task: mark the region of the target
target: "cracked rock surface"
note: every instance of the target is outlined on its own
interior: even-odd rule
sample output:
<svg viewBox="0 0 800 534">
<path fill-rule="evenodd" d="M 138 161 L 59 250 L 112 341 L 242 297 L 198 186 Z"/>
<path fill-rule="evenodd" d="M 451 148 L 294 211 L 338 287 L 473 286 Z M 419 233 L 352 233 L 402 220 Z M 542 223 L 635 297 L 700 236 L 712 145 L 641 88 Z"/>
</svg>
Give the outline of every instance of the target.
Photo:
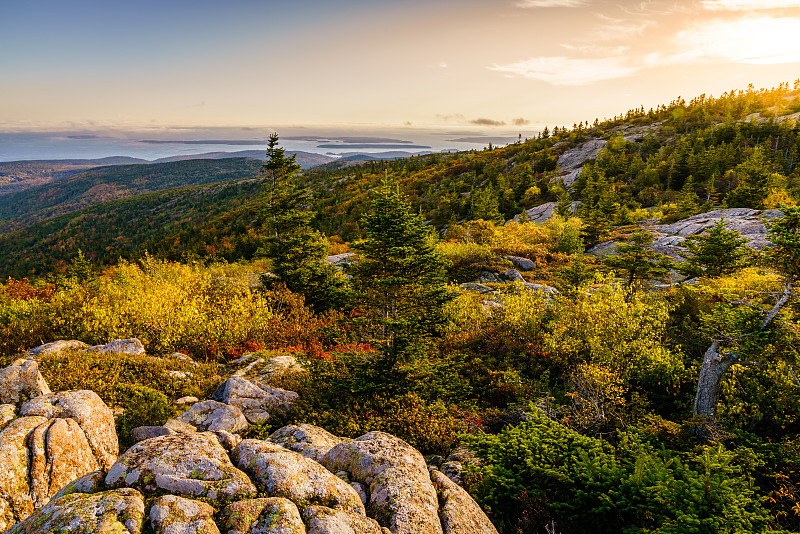
<svg viewBox="0 0 800 534">
<path fill-rule="evenodd" d="M 162 491 L 179 495 L 201 497 L 225 503 L 255 496 L 256 488 L 245 474 L 233 466 L 226 452 L 213 433 L 180 433 L 152 438 L 138 443 L 126 451 L 109 470 L 104 483 L 109 487 L 134 487 L 146 494 Z"/>
</svg>

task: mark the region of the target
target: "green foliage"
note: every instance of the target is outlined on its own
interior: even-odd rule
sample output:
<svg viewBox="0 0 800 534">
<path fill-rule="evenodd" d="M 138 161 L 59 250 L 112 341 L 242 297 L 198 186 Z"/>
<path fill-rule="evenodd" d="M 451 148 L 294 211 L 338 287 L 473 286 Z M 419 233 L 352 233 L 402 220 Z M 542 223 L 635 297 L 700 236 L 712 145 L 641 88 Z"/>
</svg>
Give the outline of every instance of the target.
<svg viewBox="0 0 800 534">
<path fill-rule="evenodd" d="M 623 435 L 616 448 L 600 440 L 580 435 L 549 419 L 536 409 L 530 419 L 497 435 L 483 435 L 464 438 L 484 461 L 467 476 L 467 487 L 479 500 L 503 533 L 543 531 L 543 527 L 552 520 L 560 532 L 687 533 L 705 532 L 709 533 L 764 532 L 769 531 L 770 520 L 754 491 L 752 480 L 737 463 L 737 454 L 719 446 L 704 447 L 695 452 L 683 453 L 653 448 L 634 434 Z"/>
<path fill-rule="evenodd" d="M 146 386 L 129 386 L 120 388 L 126 399 L 124 410 L 121 416 L 117 418 L 116 424 L 118 437 L 123 448 L 130 447 L 134 443 L 131 434 L 131 430 L 140 426 L 155 426 L 162 425 L 175 413 L 175 407 L 170 399 L 161 392 Z"/>
<path fill-rule="evenodd" d="M 673 263 L 666 255 L 655 252 L 647 248 L 653 241 L 652 234 L 645 230 L 635 230 L 627 243 L 619 243 L 617 250 L 617 254 L 606 256 L 603 261 L 607 268 L 623 276 L 628 287 L 632 289 L 635 282 L 646 282 L 652 280 L 665 280 L 668 276 Z"/>
<path fill-rule="evenodd" d="M 269 185 L 265 210 L 268 230 L 265 246 L 265 255 L 272 260 L 272 269 L 277 278 L 265 277 L 261 279 L 268 288 L 277 280 L 294 292 L 303 295 L 311 306 L 319 312 L 330 308 L 343 298 L 344 279 L 336 268 L 324 261 L 330 247 L 326 238 L 308 225 L 316 213 L 305 209 L 311 198 L 307 190 L 296 185 L 295 176 L 301 167 L 295 162 L 295 156 L 286 157 L 284 148 L 278 147 L 278 134 L 272 134 L 269 139 L 267 158 L 262 168 L 262 173 L 266 178 Z"/>
<path fill-rule="evenodd" d="M 455 296 L 447 289 L 445 276 L 446 260 L 436 251 L 434 238 L 429 228 L 423 226 L 421 218 L 413 212 L 396 187 L 386 180 L 373 199 L 371 212 L 363 218 L 364 240 L 351 245 L 361 256 L 360 262 L 352 267 L 353 282 L 358 301 L 366 305 L 365 309 L 374 319 L 378 328 L 376 340 L 393 348 L 398 340 L 404 344 L 412 337 L 439 332 L 443 325 L 442 306 Z"/>
<path fill-rule="evenodd" d="M 684 245 L 690 254 L 685 257 L 685 263 L 675 265 L 679 270 L 689 278 L 701 276 L 716 277 L 731 274 L 747 266 L 748 253 L 745 244 L 747 240 L 743 238 L 736 232 L 725 228 L 724 218 L 710 229 L 707 234 L 689 236 L 685 241 Z"/>
</svg>

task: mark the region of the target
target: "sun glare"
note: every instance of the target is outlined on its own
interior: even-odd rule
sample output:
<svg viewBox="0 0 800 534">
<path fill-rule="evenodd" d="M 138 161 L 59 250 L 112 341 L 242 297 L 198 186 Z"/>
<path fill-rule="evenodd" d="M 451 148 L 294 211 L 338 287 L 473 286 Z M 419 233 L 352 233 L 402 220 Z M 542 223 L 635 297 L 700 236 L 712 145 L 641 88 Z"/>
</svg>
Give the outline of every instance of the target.
<svg viewBox="0 0 800 534">
<path fill-rule="evenodd" d="M 742 19 L 734 21 L 720 21 L 709 23 L 678 33 L 674 40 L 687 50 L 682 56 L 702 62 L 709 59 L 721 59 L 739 63 L 758 64 L 769 64 L 800 62 L 800 41 L 797 37 L 800 33 L 800 19 L 786 17 L 782 18 L 762 17 Z"/>
</svg>

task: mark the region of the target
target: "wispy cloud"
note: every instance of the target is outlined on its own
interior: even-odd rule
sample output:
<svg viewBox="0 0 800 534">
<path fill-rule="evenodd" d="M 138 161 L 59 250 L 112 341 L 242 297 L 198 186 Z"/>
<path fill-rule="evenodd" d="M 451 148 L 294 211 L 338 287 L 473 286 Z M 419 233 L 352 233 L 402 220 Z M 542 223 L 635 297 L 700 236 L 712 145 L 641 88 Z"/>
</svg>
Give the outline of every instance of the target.
<svg viewBox="0 0 800 534">
<path fill-rule="evenodd" d="M 589 0 L 520 0 L 516 3 L 517 7 L 526 8 L 541 8 L 564 7 L 574 8 L 575 7 L 581 7 L 589 4 Z"/>
<path fill-rule="evenodd" d="M 700 4 L 707 9 L 718 11 L 747 11 L 773 9 L 800 8 L 800 0 L 701 0 Z"/>
<path fill-rule="evenodd" d="M 526 119 L 522 118 L 517 118 L 512 120 L 512 124 L 515 126 L 524 126 L 530 124 L 530 121 Z"/>
<path fill-rule="evenodd" d="M 455 113 L 453 114 L 437 114 L 436 117 L 439 120 L 445 122 L 462 122 L 466 121 L 466 117 L 461 114 Z"/>
<path fill-rule="evenodd" d="M 479 119 L 469 120 L 470 124 L 478 125 L 483 126 L 505 126 L 507 122 L 503 121 L 486 118 L 477 118 Z"/>
<path fill-rule="evenodd" d="M 585 85 L 604 80 L 618 78 L 635 73 L 640 68 L 630 64 L 622 58 L 613 57 L 595 58 L 540 57 L 535 57 L 520 62 L 503 65 L 494 65 L 488 68 L 495 71 L 505 73 L 510 76 L 518 76 L 541 80 L 556 85 Z"/>
</svg>

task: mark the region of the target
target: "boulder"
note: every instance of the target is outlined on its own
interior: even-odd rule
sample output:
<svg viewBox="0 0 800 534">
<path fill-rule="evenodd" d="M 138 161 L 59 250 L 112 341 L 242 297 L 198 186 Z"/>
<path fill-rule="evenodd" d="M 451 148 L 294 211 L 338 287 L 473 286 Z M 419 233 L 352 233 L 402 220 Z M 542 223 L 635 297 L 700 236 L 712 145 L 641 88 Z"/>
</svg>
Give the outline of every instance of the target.
<svg viewBox="0 0 800 534">
<path fill-rule="evenodd" d="M 238 467 L 246 471 L 269 497 L 286 497 L 301 507 L 316 504 L 336 509 L 365 514 L 364 506 L 358 494 L 349 484 L 334 475 L 320 464 L 297 453 L 270 442 L 250 439 L 242 441 L 231 453 L 231 457 Z"/>
<path fill-rule="evenodd" d="M 248 477 L 231 463 L 227 453 L 212 433 L 177 433 L 153 438 L 138 443 L 126 451 L 109 470 L 105 480 L 108 488 L 134 487 L 145 493 L 150 494 L 160 491 L 181 495 L 199 497 L 224 503 L 254 496 L 257 490 Z"/>
<path fill-rule="evenodd" d="M 73 493 L 96 493 L 105 489 L 104 483 L 106 472 L 102 470 L 98 470 L 86 474 L 74 480 L 63 487 L 52 497 L 55 499 Z"/>
<path fill-rule="evenodd" d="M 19 359 L 0 371 L 0 404 L 11 404 L 16 405 L 26 400 L 42 395 L 46 395 L 52 393 L 38 369 L 38 365 L 35 360 Z"/>
<path fill-rule="evenodd" d="M 144 355 L 146 351 L 141 341 L 137 338 L 131 338 L 127 339 L 122 339 L 114 340 L 104 345 L 98 345 L 86 349 L 94 352 L 105 353 L 115 353 L 135 355 Z"/>
<path fill-rule="evenodd" d="M 272 433 L 269 437 L 268 441 L 275 443 L 300 454 L 315 461 L 319 462 L 330 449 L 344 440 L 319 427 L 307 424 L 285 426 Z"/>
<path fill-rule="evenodd" d="M 292 403 L 298 396 L 297 392 L 288 391 L 280 388 L 272 387 L 248 380 L 240 376 L 232 376 L 223 382 L 212 395 L 213 399 L 239 408 L 250 423 L 261 423 L 267 421 L 275 416 L 284 415 L 289 411 Z"/>
<path fill-rule="evenodd" d="M 176 418 L 177 421 L 189 424 L 202 431 L 208 431 L 223 430 L 232 433 L 238 433 L 247 429 L 249 425 L 242 411 L 237 407 L 212 400 L 206 400 L 195 404 L 188 410 Z"/>
<path fill-rule="evenodd" d="M 546 285 L 542 284 L 526 283 L 522 284 L 524 288 L 529 291 L 540 292 L 545 296 L 552 296 L 560 293 L 556 288 Z"/>
<path fill-rule="evenodd" d="M 130 434 L 135 444 L 136 443 L 152 438 L 164 435 L 177 433 L 173 430 L 162 426 L 141 426 L 132 429 Z"/>
<path fill-rule="evenodd" d="M 37 426 L 28 437 L 28 447 L 30 451 L 28 473 L 30 481 L 30 493 L 36 508 L 43 506 L 62 488 L 71 482 L 87 473 L 99 470 L 100 465 L 86 436 L 78 423 L 71 419 L 55 418 Z"/>
<path fill-rule="evenodd" d="M 354 440 L 341 443 L 333 447 L 321 461 L 332 472 L 347 470 L 355 480 L 370 485 L 369 515 L 396 534 L 442 534 L 438 513 L 438 500 L 423 457 L 418 451 L 399 438 L 380 432 L 370 432 Z"/>
<path fill-rule="evenodd" d="M 153 531 L 157 534 L 221 534 L 215 523 L 213 517 L 215 511 L 213 507 L 205 503 L 173 495 L 165 495 L 155 500 L 150 509 L 150 520 Z"/>
<path fill-rule="evenodd" d="M 12 524 L 25 518 L 37 508 L 42 507 L 68 483 L 88 473 L 109 467 L 117 459 L 118 445 L 113 417 L 109 409 L 97 395 L 90 391 L 73 391 L 39 396 L 21 405 L 19 418 L 7 423 L 0 434 L 0 530 L 4 530 Z"/>
<path fill-rule="evenodd" d="M 28 351 L 26 355 L 27 356 L 33 359 L 38 360 L 46 356 L 58 355 L 65 352 L 82 351 L 90 347 L 86 343 L 76 340 L 58 340 L 45 344 L 41 345 Z"/>
<path fill-rule="evenodd" d="M 303 512 L 303 517 L 306 522 L 306 534 L 384 534 L 385 530 L 375 520 L 359 514 L 350 513 L 321 506 L 309 506 Z"/>
<path fill-rule="evenodd" d="M 496 273 L 488 271 L 482 271 L 477 282 L 480 284 L 484 284 L 493 283 L 497 284 L 504 283 L 504 280 Z"/>
<path fill-rule="evenodd" d="M 332 255 L 325 258 L 325 261 L 343 271 L 347 271 L 348 268 L 354 263 L 356 263 L 356 253 L 341 253 L 343 254 Z"/>
<path fill-rule="evenodd" d="M 532 270 L 536 269 L 536 262 L 527 258 L 507 255 L 505 259 L 509 260 L 514 268 L 524 271 Z"/>
<path fill-rule="evenodd" d="M 432 469 L 430 473 L 431 480 L 435 488 L 440 504 L 439 514 L 444 534 L 497 534 L 497 530 L 480 507 L 464 489 L 438 470 Z"/>
<path fill-rule="evenodd" d="M 115 462 L 119 453 L 119 448 L 112 411 L 95 392 L 87 390 L 80 391 L 66 391 L 42 396 L 32 399 L 24 404 L 20 410 L 20 416 L 40 416 L 50 419 L 54 418 L 71 419 L 76 422 L 88 440 L 100 467 L 107 469 Z M 95 469 L 87 469 L 86 473 Z"/>
<path fill-rule="evenodd" d="M 92 494 L 73 493 L 54 499 L 6 532 L 6 534 L 62 534 L 67 532 L 74 534 L 124 533 L 136 534 L 141 533 L 144 519 L 144 503 L 142 495 L 134 489 L 124 488 L 116 490 Z"/>
<path fill-rule="evenodd" d="M 507 282 L 525 282 L 525 280 L 519 272 L 515 269 L 509 269 L 503 273 L 503 276 Z"/>
<path fill-rule="evenodd" d="M 197 431 L 196 427 L 188 423 L 171 418 L 164 423 L 163 427 L 175 433 L 193 433 Z"/>
<path fill-rule="evenodd" d="M 296 505 L 288 499 L 277 497 L 264 498 L 239 501 L 231 504 L 221 511 L 221 522 L 225 534 L 246 534 L 250 533 L 267 534 L 306 534 L 306 530 L 298 509 Z"/>
<path fill-rule="evenodd" d="M 460 289 L 467 291 L 472 291 L 477 292 L 483 294 L 493 294 L 494 290 L 490 287 L 480 283 L 473 282 L 469 282 L 460 284 Z"/>
<path fill-rule="evenodd" d="M 26 445 L 29 434 L 40 425 L 47 423 L 48 419 L 41 417 L 23 417 L 10 422 L 0 433 L 0 465 L 2 469 L 0 480 L 0 531 L 4 531 L 15 523 L 24 519 L 34 511 L 34 503 L 31 493 L 31 485 L 29 475 L 29 452 Z"/>
</svg>

